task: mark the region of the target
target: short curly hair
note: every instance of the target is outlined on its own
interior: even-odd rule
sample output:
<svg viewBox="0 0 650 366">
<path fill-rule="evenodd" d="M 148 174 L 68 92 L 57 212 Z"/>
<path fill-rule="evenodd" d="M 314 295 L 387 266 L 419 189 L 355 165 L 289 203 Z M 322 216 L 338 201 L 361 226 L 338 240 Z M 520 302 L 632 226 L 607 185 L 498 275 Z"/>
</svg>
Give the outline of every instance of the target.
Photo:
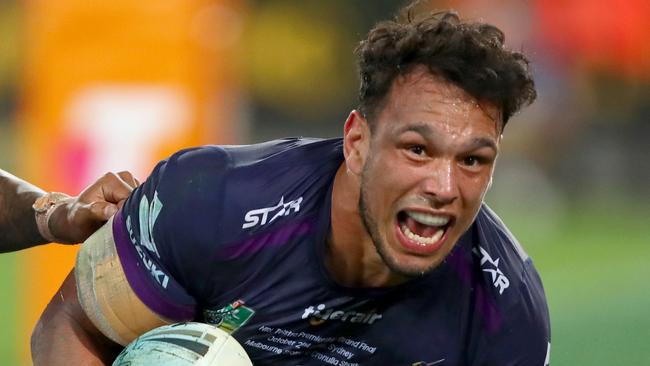
<svg viewBox="0 0 650 366">
<path fill-rule="evenodd" d="M 522 53 L 509 50 L 504 45 L 504 33 L 493 25 L 477 22 L 463 22 L 455 11 L 432 12 L 415 20 L 408 7 L 403 21 L 396 19 L 379 23 L 370 31 L 366 39 L 360 42 L 356 50 L 361 83 L 359 93 L 359 110 L 370 122 L 383 107 L 383 103 L 396 77 L 406 75 L 417 66 L 425 65 L 431 73 L 459 87 L 479 101 L 491 103 L 501 109 L 503 128 L 510 117 L 522 107 L 531 104 L 537 95 L 527 59 Z"/>
</svg>

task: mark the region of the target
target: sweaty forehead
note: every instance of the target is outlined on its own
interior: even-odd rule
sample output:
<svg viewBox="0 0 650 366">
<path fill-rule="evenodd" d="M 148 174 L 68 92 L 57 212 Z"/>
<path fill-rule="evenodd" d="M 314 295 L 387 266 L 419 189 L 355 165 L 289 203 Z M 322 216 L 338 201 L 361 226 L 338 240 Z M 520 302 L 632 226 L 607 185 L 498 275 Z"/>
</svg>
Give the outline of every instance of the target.
<svg viewBox="0 0 650 366">
<path fill-rule="evenodd" d="M 482 115 L 492 121 L 497 127 L 501 127 L 501 110 L 491 103 L 479 101 L 461 88 L 428 71 L 425 67 L 417 67 L 411 72 L 396 79 L 387 97 L 385 108 L 390 109 L 394 112 L 408 110 L 415 113 L 419 111 L 436 114 L 449 118 L 453 117 L 470 120 L 472 116 Z"/>
</svg>

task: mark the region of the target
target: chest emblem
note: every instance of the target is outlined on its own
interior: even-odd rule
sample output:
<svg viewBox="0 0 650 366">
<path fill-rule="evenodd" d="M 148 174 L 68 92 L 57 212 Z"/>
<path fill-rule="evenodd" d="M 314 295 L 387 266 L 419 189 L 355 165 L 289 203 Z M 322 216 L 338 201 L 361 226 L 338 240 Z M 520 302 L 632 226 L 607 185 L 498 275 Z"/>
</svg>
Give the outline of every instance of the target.
<svg viewBox="0 0 650 366">
<path fill-rule="evenodd" d="M 241 327 L 255 314 L 255 310 L 246 306 L 243 300 L 238 300 L 218 310 L 208 309 L 204 310 L 204 318 L 207 323 L 214 325 L 230 334 L 231 334 Z"/>
</svg>

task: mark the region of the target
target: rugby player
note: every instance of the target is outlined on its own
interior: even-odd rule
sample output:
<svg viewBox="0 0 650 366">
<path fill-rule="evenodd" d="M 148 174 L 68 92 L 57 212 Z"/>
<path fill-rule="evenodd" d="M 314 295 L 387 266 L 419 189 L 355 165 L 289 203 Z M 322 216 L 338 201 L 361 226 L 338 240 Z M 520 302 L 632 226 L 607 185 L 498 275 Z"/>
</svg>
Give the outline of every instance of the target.
<svg viewBox="0 0 650 366">
<path fill-rule="evenodd" d="M 73 197 L 57 192 L 46 193 L 41 189 L 0 169 L 0 253 L 20 250 L 50 242 L 69 244 L 80 243 L 96 230 L 117 211 L 119 203 L 125 200 L 138 183 L 130 172 L 108 173 L 101 177 L 77 196 Z"/>
<path fill-rule="evenodd" d="M 151 328 L 178 321 L 196 320 L 215 324 L 228 331 L 243 345 L 255 365 L 500 365 L 543 366 L 548 364 L 551 331 L 543 286 L 532 261 L 495 213 L 482 202 L 490 185 L 506 121 L 537 96 L 525 56 L 504 47 L 504 34 L 494 26 L 460 20 L 452 11 L 422 17 L 378 23 L 357 48 L 361 83 L 358 107 L 345 120 L 342 139 L 286 139 L 246 146 L 207 146 L 183 150 L 159 163 L 145 183 L 135 190 L 118 213 L 83 245 L 74 271 L 45 310 L 31 338 L 34 365 L 109 364 L 120 347 Z"/>
</svg>

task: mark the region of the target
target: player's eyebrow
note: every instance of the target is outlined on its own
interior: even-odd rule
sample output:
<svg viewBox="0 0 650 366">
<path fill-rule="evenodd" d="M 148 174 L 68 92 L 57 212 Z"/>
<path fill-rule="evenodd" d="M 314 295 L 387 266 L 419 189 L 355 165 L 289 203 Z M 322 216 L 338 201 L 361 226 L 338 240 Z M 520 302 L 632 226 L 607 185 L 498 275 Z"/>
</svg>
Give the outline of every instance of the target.
<svg viewBox="0 0 650 366">
<path fill-rule="evenodd" d="M 482 137 L 477 137 L 465 145 L 466 150 L 475 150 L 483 147 L 487 147 L 493 149 L 496 153 L 498 150 L 498 148 L 494 140 L 488 138 Z"/>
<path fill-rule="evenodd" d="M 397 128 L 396 132 L 396 137 L 406 132 L 414 132 L 419 134 L 425 138 L 431 138 L 435 136 L 435 132 L 433 128 L 429 125 L 425 123 L 418 122 Z M 475 150 L 484 147 L 490 148 L 496 152 L 498 152 L 498 148 L 496 142 L 492 139 L 485 137 L 476 137 L 463 146 L 465 150 Z"/>
<path fill-rule="evenodd" d="M 395 131 L 396 135 L 400 135 L 406 132 L 414 132 L 419 134 L 425 137 L 429 137 L 434 135 L 433 129 L 427 124 L 419 122 L 414 123 L 406 125 L 399 128 Z"/>
</svg>

